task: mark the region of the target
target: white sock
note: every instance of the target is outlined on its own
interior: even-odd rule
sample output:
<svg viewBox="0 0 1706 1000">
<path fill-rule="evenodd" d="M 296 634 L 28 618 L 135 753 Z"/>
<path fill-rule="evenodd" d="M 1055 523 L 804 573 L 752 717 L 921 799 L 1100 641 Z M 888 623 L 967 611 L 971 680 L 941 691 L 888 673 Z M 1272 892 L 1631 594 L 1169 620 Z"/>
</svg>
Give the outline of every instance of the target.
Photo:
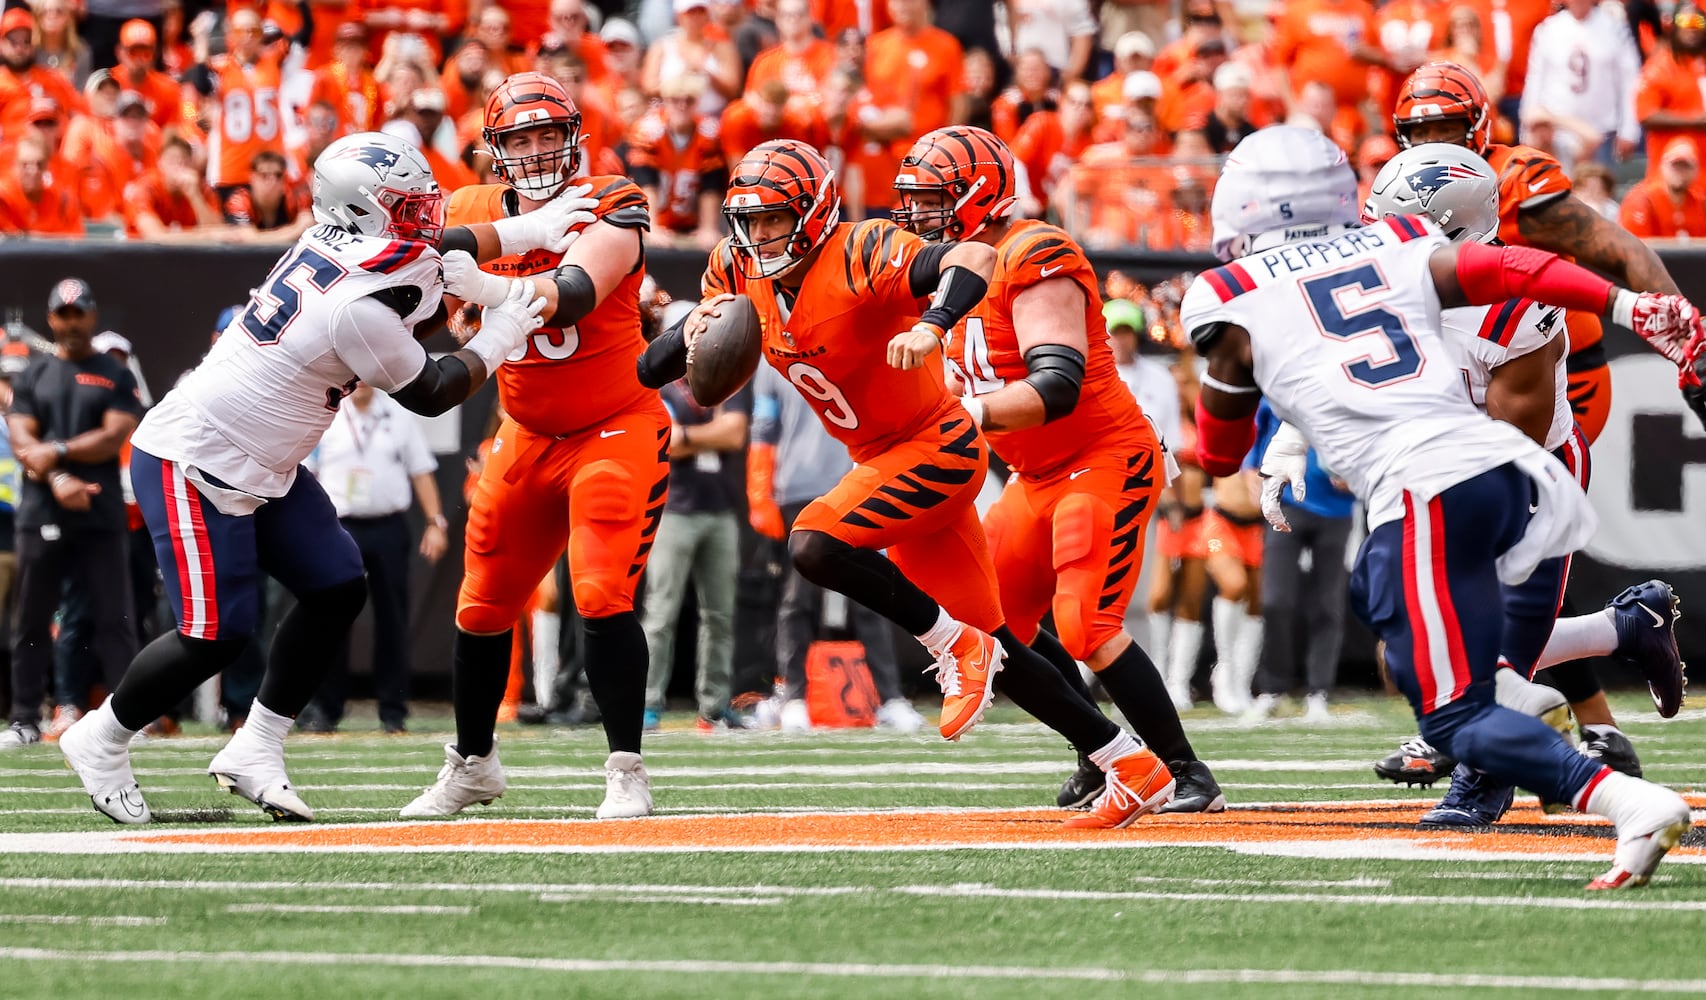
<svg viewBox="0 0 1706 1000">
<path fill-rule="evenodd" d="M 1103 747 L 1089 754 L 1089 759 L 1103 770 L 1108 771 L 1115 762 L 1140 752 L 1143 748 L 1133 735 L 1122 729 L 1115 738 Z"/>
<path fill-rule="evenodd" d="M 116 718 L 111 707 L 110 695 L 99 708 L 89 713 L 88 723 L 94 727 L 95 734 L 103 741 L 115 746 L 128 746 L 138 731 L 123 727 Z"/>
<path fill-rule="evenodd" d="M 1202 622 L 1175 620 L 1171 636 L 1172 644 L 1168 651 L 1167 683 L 1182 690 L 1187 688 L 1194 673 L 1203 638 L 1204 628 Z"/>
<path fill-rule="evenodd" d="M 531 622 L 532 652 L 534 668 L 534 684 L 537 701 L 542 708 L 554 708 L 555 683 L 560 670 L 560 645 L 561 617 L 557 612 L 534 611 Z"/>
<path fill-rule="evenodd" d="M 1170 613 L 1158 612 L 1151 612 L 1148 616 L 1149 645 L 1146 651 L 1162 661 L 1165 667 L 1168 656 L 1174 619 Z"/>
<path fill-rule="evenodd" d="M 936 654 L 943 652 L 957 637 L 962 626 L 949 615 L 945 609 L 939 608 L 936 623 L 928 630 L 917 637 L 926 649 Z"/>
<path fill-rule="evenodd" d="M 1582 795 L 1578 792 L 1572 804 L 1575 809 L 1604 817 L 1619 825 L 1630 807 L 1638 802 L 1643 781 L 1613 770 L 1598 779 L 1585 803 L 1581 801 Z"/>
<path fill-rule="evenodd" d="M 1245 615 L 1240 624 L 1234 647 L 1233 661 L 1237 671 L 1235 677 L 1241 695 L 1249 696 L 1256 671 L 1259 665 L 1263 639 L 1263 618 L 1259 615 Z"/>
<path fill-rule="evenodd" d="M 1618 646 L 1613 610 L 1608 608 L 1591 614 L 1558 619 L 1555 623 L 1550 638 L 1539 659 L 1537 669 L 1542 669 L 1561 663 L 1597 656 L 1613 655 Z"/>
<path fill-rule="evenodd" d="M 1212 603 L 1212 620 L 1218 664 L 1229 670 L 1235 666 L 1235 656 L 1242 619 L 1242 604 L 1222 597 L 1215 597 Z"/>
<path fill-rule="evenodd" d="M 294 722 L 292 718 L 278 714 L 261 704 L 257 697 L 252 703 L 250 712 L 243 729 L 238 732 L 250 732 L 252 738 L 257 738 L 269 746 L 278 748 L 281 752 L 284 739 Z"/>
</svg>

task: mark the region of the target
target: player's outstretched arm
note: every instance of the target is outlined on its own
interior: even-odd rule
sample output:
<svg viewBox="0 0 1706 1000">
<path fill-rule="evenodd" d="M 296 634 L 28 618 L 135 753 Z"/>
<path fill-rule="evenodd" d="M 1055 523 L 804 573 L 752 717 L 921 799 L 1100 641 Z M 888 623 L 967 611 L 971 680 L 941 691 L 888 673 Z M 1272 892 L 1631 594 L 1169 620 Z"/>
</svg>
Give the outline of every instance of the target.
<svg viewBox="0 0 1706 1000">
<path fill-rule="evenodd" d="M 911 293 L 916 299 L 931 295 L 929 306 L 911 329 L 894 337 L 888 346 L 888 361 L 892 367 L 907 370 L 919 368 L 945 341 L 948 332 L 976 307 L 986 293 L 998 259 L 997 251 L 991 246 L 976 242 L 962 242 L 948 246 L 938 254 L 931 247 L 916 255 L 908 277 Z"/>
<path fill-rule="evenodd" d="M 598 199 L 587 197 L 592 185 L 585 184 L 566 189 L 552 200 L 534 211 L 488 223 L 479 223 L 449 228 L 440 242 L 441 254 L 460 250 L 482 263 L 498 258 L 542 249 L 557 253 L 566 252 L 581 234 L 575 227 L 592 224 L 597 218 Z"/>
<path fill-rule="evenodd" d="M 502 303 L 510 294 L 512 284 L 520 283 L 529 286 L 534 296 L 544 298 L 543 322 L 554 327 L 568 327 L 582 320 L 640 264 L 640 238 L 638 230 L 598 222 L 586 228 L 552 277 L 503 278 L 483 271 L 472 256 L 461 250 L 453 250 L 443 256 L 446 291 L 464 300 L 489 307 Z"/>
<path fill-rule="evenodd" d="M 1256 440 L 1255 415 L 1261 399 L 1253 374 L 1253 359 L 1248 331 L 1231 323 L 1215 322 L 1191 331 L 1191 338 L 1198 353 L 1207 361 L 1208 369 L 1202 380 L 1196 408 L 1197 445 L 1196 456 L 1198 464 L 1209 476 L 1218 478 L 1236 474 Z"/>
<path fill-rule="evenodd" d="M 1665 294 L 1678 294 L 1679 290 L 1657 254 L 1648 244 L 1613 221 L 1603 216 L 1573 194 L 1567 194 L 1530 210 L 1518 211 L 1518 233 L 1533 246 L 1556 252 L 1568 253 L 1584 264 L 1616 277 L 1626 287 Z"/>
<path fill-rule="evenodd" d="M 1084 379 L 1088 340 L 1085 318 L 1086 297 L 1082 288 L 1073 279 L 1054 276 L 1024 288 L 1013 300 L 1011 319 L 1027 369 L 1026 377 L 987 395 L 967 398 L 964 403 L 980 427 L 993 431 L 1029 429 L 1067 416 L 1076 408 Z"/>
<path fill-rule="evenodd" d="M 1569 263 L 1549 252 L 1529 247 L 1496 247 L 1470 243 L 1440 247 L 1429 260 L 1432 276 L 1443 308 L 1498 304 L 1513 298 L 1526 297 L 1547 305 L 1608 315 L 1614 323 L 1630 328 L 1682 369 L 1682 383 L 1694 383 L 1693 370 L 1686 368 L 1689 341 L 1701 330 L 1701 317 L 1693 305 L 1679 295 L 1635 292 L 1615 285 L 1585 268 Z"/>
</svg>

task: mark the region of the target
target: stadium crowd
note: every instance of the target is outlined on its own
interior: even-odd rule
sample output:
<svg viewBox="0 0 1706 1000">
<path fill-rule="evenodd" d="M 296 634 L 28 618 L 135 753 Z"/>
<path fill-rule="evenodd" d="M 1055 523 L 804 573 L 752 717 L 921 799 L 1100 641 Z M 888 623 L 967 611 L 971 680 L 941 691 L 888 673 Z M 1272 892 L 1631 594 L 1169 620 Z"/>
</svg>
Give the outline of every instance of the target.
<svg viewBox="0 0 1706 1000">
<path fill-rule="evenodd" d="M 0 235 L 289 244 L 313 223 L 307 185 L 316 156 L 339 136 L 376 128 L 420 147 L 444 190 L 496 181 L 482 126 L 486 96 L 511 73 L 534 69 L 558 80 L 580 108 L 586 170 L 633 177 L 652 205 L 651 245 L 710 249 L 725 232 L 721 207 L 728 166 L 765 139 L 800 138 L 824 150 L 838 173 L 846 219 L 887 216 L 900 159 L 918 135 L 952 122 L 982 125 L 1010 143 L 1021 171 L 1019 215 L 1057 219 L 1089 248 L 1205 251 L 1218 160 L 1250 132 L 1277 121 L 1320 129 L 1350 154 L 1365 188 L 1397 150 L 1390 119 L 1400 80 L 1426 60 L 1449 59 L 1474 71 L 1498 107 L 1495 140 L 1526 142 L 1558 157 L 1583 200 L 1643 238 L 1706 235 L 1699 143 L 1706 142 L 1706 15 L 1691 1 L 1663 13 L 1647 3 L 1531 0 L 1248 0 L 1006 0 L 992 4 L 889 0 L 302 0 L 213 4 L 171 0 L 38 0 L 8 5 L 0 19 Z M 1343 581 L 1298 582 L 1298 566 L 1343 570 L 1351 501 L 1315 490 L 1322 533 L 1312 544 L 1262 533 L 1254 500 L 1236 478 L 1211 485 L 1197 471 L 1167 495 L 1148 600 L 1151 643 L 1181 706 L 1211 687 L 1194 679 L 1205 635 L 1214 635 L 1222 666 L 1211 695 L 1226 712 L 1266 715 L 1303 673 L 1311 712 L 1323 712 L 1337 662 L 1343 602 L 1297 607 L 1300 598 L 1343 592 Z M 675 399 L 671 417 L 687 429 L 671 471 L 670 520 L 726 542 L 742 509 L 758 535 L 775 539 L 811 492 L 789 495 L 783 471 L 837 478 L 846 453 L 781 456 L 793 431 L 781 395 L 762 387 L 712 411 Z M 1146 288 L 1116 272 L 1107 276 L 1107 319 L 1124 379 L 1188 464 L 1195 382 L 1176 317 L 1183 280 Z M 732 611 L 705 595 L 732 598 L 751 561 L 660 545 L 650 573 L 669 567 L 674 581 L 646 621 L 653 658 L 648 718 L 655 721 L 670 674 L 669 640 L 689 572 L 700 595 L 699 716 L 705 729 L 746 723 L 731 707 Z M 558 609 L 563 586 L 548 579 L 527 613 L 515 663 L 534 662 L 534 700 L 571 721 L 590 721 L 590 700 L 575 686 L 573 606 Z M 881 638 L 861 635 L 876 684 L 866 709 L 889 724 L 915 727 Z M 782 626 L 779 712 L 800 699 L 809 644 Z M 789 589 L 783 609 L 846 625 L 846 604 Z M 86 704 L 87 684 L 55 684 L 64 728 Z M 395 505 L 351 517 L 395 516 L 425 459 L 398 473 Z M 342 690 L 318 701 L 306 728 L 337 725 Z M 518 714 L 524 687 L 519 668 L 504 712 Z M 647 291 L 658 321 L 670 316 L 668 297 Z M 802 711 L 768 720 L 801 729 L 811 719 Z M 395 694 L 385 728 L 403 729 Z M 429 531 L 443 529 L 434 494 Z M 1304 635 L 1303 668 L 1290 660 Z"/>
</svg>

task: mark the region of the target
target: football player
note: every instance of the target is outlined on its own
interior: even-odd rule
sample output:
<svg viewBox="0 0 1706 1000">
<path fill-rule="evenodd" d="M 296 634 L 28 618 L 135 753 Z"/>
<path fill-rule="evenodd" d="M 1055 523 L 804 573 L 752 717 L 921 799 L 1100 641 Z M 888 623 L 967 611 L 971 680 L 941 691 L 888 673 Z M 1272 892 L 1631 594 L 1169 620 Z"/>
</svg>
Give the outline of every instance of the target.
<svg viewBox="0 0 1706 1000">
<path fill-rule="evenodd" d="M 973 417 L 945 390 L 940 350 L 950 331 L 983 299 L 999 255 L 992 247 L 974 242 L 929 244 L 886 219 L 843 224 L 833 170 L 817 150 L 798 140 L 773 140 L 752 148 L 733 170 L 724 210 L 733 233 L 713 254 L 703 282 L 704 298 L 677 328 L 655 340 L 641 361 L 648 384 L 660 384 L 681 374 L 697 338 L 732 294 L 749 295 L 761 318 L 763 356 L 813 403 L 828 431 L 848 446 L 856 466 L 833 490 L 806 507 L 795 521 L 788 543 L 796 568 L 810 582 L 845 595 L 903 627 L 931 652 L 944 698 L 938 729 L 953 741 L 977 724 L 997 685 L 1016 703 L 1059 732 L 1106 773 L 1105 787 L 1091 813 L 1067 820 L 1072 827 L 1121 827 L 1164 804 L 1173 795 L 1175 780 L 1155 754 L 1108 720 L 1008 628 L 996 592 L 995 574 L 974 501 L 988 472 L 988 447 Z"/>
<path fill-rule="evenodd" d="M 291 788 L 284 766 L 283 739 L 366 600 L 361 556 L 314 477 L 299 466 L 330 423 L 341 400 L 363 381 L 417 413 L 437 415 L 466 400 L 539 323 L 540 300 L 518 293 L 486 310 L 482 331 L 452 355 L 431 359 L 415 338 L 443 320 L 440 244 L 495 247 L 500 241 L 536 247 L 561 244 L 585 202 L 568 197 L 525 224 L 512 222 L 445 233 L 443 196 L 426 162 L 412 146 L 393 136 L 362 132 L 336 141 L 315 161 L 313 207 L 316 224 L 287 251 L 204 359 L 142 420 L 132 439 L 131 481 L 153 541 L 178 628 L 143 648 L 110 698 L 64 734 L 59 745 L 100 811 L 120 823 L 147 823 L 152 816 L 132 773 L 127 750 L 131 737 L 237 658 L 255 630 L 262 573 L 281 581 L 298 601 L 279 626 L 260 689 L 244 724 L 208 766 L 219 783 L 279 819 L 310 820 L 314 813 Z"/>
<path fill-rule="evenodd" d="M 404 818 L 448 816 L 503 795 L 506 783 L 493 734 L 508 675 L 513 624 L 566 545 L 575 603 L 585 621 L 588 683 L 600 710 L 608 744 L 606 795 L 597 812 L 599 819 L 648 816 L 653 802 L 640 753 L 647 646 L 633 602 L 667 492 L 669 419 L 657 394 L 636 382 L 633 359 L 643 350 L 639 290 L 645 276 L 640 238 L 649 225 L 648 203 L 634 182 L 619 176 L 580 177 L 581 114 L 560 83 L 537 72 L 508 77 L 486 101 L 483 135 L 503 184 L 461 187 L 450 198 L 448 222 L 472 223 L 527 219 L 564 193 L 591 192 L 592 214 L 578 222 L 568 252 L 506 243 L 482 266 L 469 253 L 448 253 L 445 264 L 447 289 L 462 299 L 487 306 L 514 296 L 544 298 L 544 328 L 530 334 L 497 378 L 504 416 L 472 498 L 452 663 L 457 737 L 435 782 L 400 812 Z"/>
<path fill-rule="evenodd" d="M 1456 359 L 1439 328 L 1440 309 L 1529 297 L 1545 304 L 1608 314 L 1678 358 L 1701 327 L 1699 314 L 1680 296 L 1632 292 L 1537 249 L 1452 243 L 1424 216 L 1396 216 L 1367 227 L 1360 225 L 1356 179 L 1342 150 L 1313 130 L 1277 125 L 1248 137 L 1230 154 L 1212 200 L 1215 252 L 1227 265 L 1202 273 L 1186 295 L 1181 320 L 1208 363 L 1198 407 L 1199 459 L 1212 476 L 1236 471 L 1255 438 L 1253 415 L 1263 396 L 1367 505 L 1371 533 L 1360 551 L 1351 586 L 1353 608 L 1385 644 L 1389 675 L 1410 700 L 1426 740 L 1495 779 L 1611 819 L 1619 837 L 1612 867 L 1588 888 L 1612 889 L 1641 885 L 1690 826 L 1689 805 L 1671 790 L 1622 774 L 1576 751 L 1545 722 L 1498 705 L 1493 692 L 1504 616 L 1496 612 L 1503 586 L 1519 584 L 1546 558 L 1566 555 L 1589 538 L 1596 520 L 1585 495 L 1561 464 L 1513 426 L 1491 420 L 1461 394 Z"/>
<path fill-rule="evenodd" d="M 1638 289 L 1675 294 L 1678 288 L 1651 247 L 1577 198 L 1562 167 L 1554 157 L 1533 148 L 1490 143 L 1494 110 L 1476 74 L 1450 62 L 1433 62 L 1420 67 L 1402 83 L 1392 122 L 1402 148 L 1436 141 L 1460 145 L 1485 158 L 1498 176 L 1499 236 L 1507 245 L 1532 246 L 1577 260 Z M 1571 653 L 1546 678 L 1569 698 L 1586 750 L 1636 774 L 1640 768 L 1634 749 L 1620 730 L 1590 664 L 1583 657 L 1611 654 L 1614 641 L 1602 624 L 1587 619 L 1559 621 L 1555 637 Z M 1567 313 L 1569 400 L 1589 444 L 1597 438 L 1610 413 L 1612 387 L 1603 348 L 1600 318 L 1584 313 Z M 1452 770 L 1433 748 L 1413 747 L 1422 753 L 1395 752 L 1379 764 L 1383 772 L 1405 781 L 1432 781 Z M 1639 602 L 1669 622 L 1668 595 L 1655 592 L 1622 596 L 1631 614 L 1645 615 L 1633 605 Z M 1706 423 L 1706 399 L 1697 388 L 1684 393 Z M 1664 669 L 1680 674 L 1681 660 L 1672 658 L 1671 663 L 1644 667 L 1645 674 Z"/>
<path fill-rule="evenodd" d="M 1591 466 L 1585 436 L 1573 413 L 1567 393 L 1567 339 L 1559 311 L 1518 299 L 1499 305 L 1446 310 L 1441 317 L 1443 333 L 1458 352 L 1472 400 L 1482 411 L 1519 429 L 1558 458 L 1586 490 Z M 1445 229 L 1453 242 L 1498 242 L 1498 178 L 1487 162 L 1465 149 L 1451 144 L 1422 144 L 1405 149 L 1379 172 L 1363 210 L 1363 222 L 1371 223 L 1390 216 L 1425 215 Z M 1523 684 L 1540 665 L 1564 592 L 1570 559 L 1562 557 L 1543 561 L 1525 583 L 1503 590 L 1505 620 L 1497 682 L 1500 703 L 1539 717 L 1568 733 L 1567 699 L 1552 688 Z M 1675 598 L 1664 582 L 1652 581 L 1629 589 L 1605 611 L 1589 617 L 1610 633 L 1615 653 L 1634 663 L 1668 668 L 1649 680 L 1655 703 L 1667 718 L 1680 708 L 1684 686 L 1674 640 Z M 1484 775 L 1458 765 L 1446 799 L 1422 818 L 1422 827 L 1484 827 L 1496 821 L 1510 805 L 1513 789 L 1489 782 Z M 1639 608 L 1662 608 L 1663 626 L 1655 630 Z"/>
<path fill-rule="evenodd" d="M 999 499 L 983 518 L 1008 628 L 1081 685 L 1077 661 L 1086 662 L 1142 740 L 1165 760 L 1177 783 L 1175 797 L 1161 811 L 1222 811 L 1226 802 L 1212 774 L 1192 749 L 1157 667 L 1123 627 L 1142 561 L 1146 532 L 1168 474 L 1170 457 L 1115 367 L 1096 276 L 1081 248 L 1065 231 L 1040 221 L 1010 219 L 1017 200 L 1014 160 L 1001 139 L 981 128 L 954 124 L 921 136 L 903 159 L 894 184 L 900 199 L 894 220 L 929 243 L 975 242 L 993 247 L 998 259 L 984 299 L 951 331 L 944 349 L 950 387 L 962 392 L 962 404 L 1013 472 Z M 1101 768 L 1082 756 L 1079 771 L 1067 784 L 1076 794 L 1062 805 L 1085 805 L 1101 791 Z M 1038 627 L 1043 616 L 1052 610 L 1057 636 Z"/>
</svg>

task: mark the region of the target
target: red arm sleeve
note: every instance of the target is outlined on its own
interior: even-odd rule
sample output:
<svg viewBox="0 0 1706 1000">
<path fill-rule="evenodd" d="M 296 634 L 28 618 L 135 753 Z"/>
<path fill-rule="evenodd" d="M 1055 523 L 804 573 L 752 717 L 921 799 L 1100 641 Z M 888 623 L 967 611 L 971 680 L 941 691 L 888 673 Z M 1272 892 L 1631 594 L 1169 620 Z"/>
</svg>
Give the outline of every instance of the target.
<svg viewBox="0 0 1706 1000">
<path fill-rule="evenodd" d="M 1197 431 L 1196 462 L 1209 476 L 1219 478 L 1236 474 L 1242 466 L 1243 460 L 1255 443 L 1257 431 L 1253 415 L 1231 419 L 1221 419 L 1208 412 L 1200 395 L 1197 402 L 1195 419 Z"/>
<path fill-rule="evenodd" d="M 1553 254 L 1530 247 L 1493 247 L 1467 242 L 1457 247 L 1456 275 L 1464 296 L 1470 305 L 1494 305 L 1516 298 L 1527 297 L 1548 305 L 1598 314 L 1606 310 L 1616 289 L 1612 283 L 1588 270 L 1565 261 Z"/>
</svg>

